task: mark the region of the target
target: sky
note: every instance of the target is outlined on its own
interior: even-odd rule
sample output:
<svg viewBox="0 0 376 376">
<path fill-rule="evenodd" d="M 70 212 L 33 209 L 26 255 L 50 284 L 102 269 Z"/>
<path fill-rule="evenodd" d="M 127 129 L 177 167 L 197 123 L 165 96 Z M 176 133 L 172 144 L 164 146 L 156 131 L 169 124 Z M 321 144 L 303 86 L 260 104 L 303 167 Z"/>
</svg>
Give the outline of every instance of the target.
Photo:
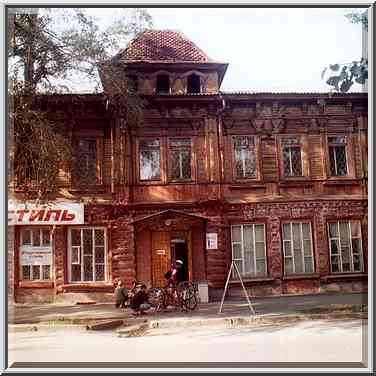
<svg viewBox="0 0 376 376">
<path fill-rule="evenodd" d="M 321 77 L 321 71 L 330 64 L 350 62 L 354 60 L 359 60 L 362 55 L 362 27 L 358 24 L 352 24 L 344 15 L 350 12 L 351 8 L 240 8 L 214 8 L 210 9 L 186 8 L 153 8 L 148 9 L 153 21 L 153 29 L 172 29 L 181 31 L 210 57 L 217 61 L 230 63 L 221 87 L 221 91 L 255 91 L 280 92 L 287 91 L 310 92 L 328 92 L 330 88 Z M 92 9 L 91 13 L 99 17 L 102 24 L 111 22 L 115 9 Z M 351 91 L 361 91 L 361 86 L 356 84 Z"/>
</svg>

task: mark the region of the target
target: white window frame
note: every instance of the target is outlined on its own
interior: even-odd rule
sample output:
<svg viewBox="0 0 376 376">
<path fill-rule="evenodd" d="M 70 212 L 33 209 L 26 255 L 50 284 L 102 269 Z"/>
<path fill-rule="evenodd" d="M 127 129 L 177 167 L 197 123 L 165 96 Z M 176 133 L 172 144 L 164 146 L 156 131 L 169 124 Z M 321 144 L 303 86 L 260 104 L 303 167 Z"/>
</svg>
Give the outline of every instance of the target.
<svg viewBox="0 0 376 376">
<path fill-rule="evenodd" d="M 233 135 L 232 138 L 233 157 L 234 163 L 233 172 L 236 180 L 244 180 L 246 179 L 253 180 L 257 179 L 258 175 L 258 166 L 259 160 L 258 162 L 257 147 L 257 138 L 253 135 Z M 255 162 L 255 172 L 253 176 L 249 176 L 245 175 L 246 169 L 246 161 L 245 163 L 246 158 L 243 158 L 249 153 L 253 153 L 254 158 Z M 251 138 L 253 141 L 253 147 L 247 146 L 247 148 L 243 147 L 242 148 L 236 147 L 235 143 L 237 138 Z M 241 152 L 242 176 L 237 176 L 237 159 L 236 155 L 238 150 L 242 151 Z"/>
<path fill-rule="evenodd" d="M 240 224 L 235 224 L 231 225 L 231 237 L 232 259 L 234 261 L 242 261 L 241 269 L 239 271 L 242 277 L 248 274 L 252 274 L 252 278 L 262 277 L 266 277 L 268 273 L 267 259 L 266 250 L 266 240 L 265 223 L 242 223 Z M 253 248 L 254 252 L 253 256 L 254 262 L 254 271 L 249 272 L 245 271 L 244 243 L 244 238 L 243 232 L 244 226 L 252 226 L 253 238 Z M 256 243 L 262 243 L 260 242 L 256 242 L 255 235 L 255 226 L 263 226 L 264 240 L 263 242 L 264 246 L 264 258 L 256 258 Z M 263 260 L 265 264 L 265 271 L 263 275 L 257 276 L 257 260 Z M 241 231 L 240 230 L 241 240 L 242 241 L 238 242 L 233 241 L 233 227 L 240 227 Z M 241 248 L 241 254 L 242 258 L 234 259 L 234 244 L 240 244 Z"/>
<path fill-rule="evenodd" d="M 54 263 L 53 256 L 53 240 L 51 231 L 48 226 L 28 226 L 26 227 L 22 227 L 20 231 L 20 239 L 19 252 L 20 258 L 23 247 L 27 247 L 36 249 L 43 248 L 50 248 L 51 256 L 51 264 L 23 264 L 19 261 L 19 275 L 20 281 L 35 282 L 47 282 L 53 280 L 53 267 Z M 33 246 L 33 238 L 32 231 L 35 230 L 39 230 L 40 246 Z M 43 245 L 43 230 L 49 230 L 49 235 L 50 241 L 49 246 Z M 30 237 L 31 243 L 23 245 L 23 237 L 24 231 L 30 231 Z M 50 268 L 49 279 L 43 279 L 43 266 L 49 266 Z M 23 272 L 23 266 L 30 266 L 29 279 L 24 279 Z M 39 278 L 34 280 L 33 276 L 33 266 L 39 266 Z"/>
<path fill-rule="evenodd" d="M 327 229 L 329 245 L 330 255 L 330 269 L 331 273 L 335 274 L 342 273 L 362 273 L 364 270 L 364 261 L 363 250 L 362 233 L 361 224 L 360 220 L 348 219 L 350 220 L 332 220 L 334 221 L 329 220 L 327 223 Z M 343 271 L 342 252 L 341 239 L 340 234 L 340 230 L 339 226 L 340 222 L 347 222 L 350 239 L 350 257 L 351 261 L 350 266 L 350 271 Z M 355 253 L 360 256 L 360 271 L 354 271 L 354 255 L 352 244 L 352 239 L 359 239 L 360 241 L 361 253 Z M 351 237 L 351 222 L 358 222 L 360 230 L 360 237 Z M 337 229 L 338 237 L 330 237 L 330 230 L 329 225 L 334 223 L 337 224 Z M 339 270 L 335 272 L 333 271 L 332 262 L 332 257 L 336 255 L 339 259 Z M 338 241 L 338 247 L 339 249 L 338 254 L 332 254 L 332 247 L 331 240 Z"/>
<path fill-rule="evenodd" d="M 91 227 L 72 227 L 68 229 L 68 281 L 73 284 L 78 283 L 103 283 L 108 281 L 108 268 L 107 245 L 107 228 L 102 226 L 95 226 Z M 83 254 L 82 256 L 83 248 L 83 230 L 92 230 L 93 249 L 92 247 L 93 269 L 93 280 L 88 281 L 82 280 L 83 272 Z M 95 276 L 95 230 L 104 230 L 104 280 L 96 281 Z M 72 262 L 72 248 L 79 249 L 79 262 L 74 262 L 73 265 L 81 264 L 81 281 L 72 281 L 72 272 L 71 268 Z M 80 230 L 80 236 L 81 246 L 72 246 L 72 230 Z"/>
<path fill-rule="evenodd" d="M 290 221 L 282 223 L 282 231 L 283 255 L 284 275 L 305 274 L 310 274 L 315 273 L 314 252 L 313 247 L 312 230 L 312 226 L 310 221 Z M 303 272 L 296 272 L 295 269 L 294 241 L 293 234 L 293 224 L 299 224 L 300 234 L 300 247 L 302 251 L 302 262 Z M 309 240 L 311 245 L 311 256 L 305 256 L 304 253 L 305 250 L 304 245 L 304 240 Z M 287 258 L 292 259 L 293 272 L 289 273 L 286 273 L 285 260 Z M 290 239 L 285 240 L 283 236 L 284 235 L 283 226 L 286 225 L 290 225 Z M 309 257 L 312 259 L 312 271 L 306 272 L 305 258 Z M 303 224 L 309 224 L 309 233 L 310 237 L 308 239 L 303 237 Z M 286 255 L 286 248 L 285 244 L 289 242 L 290 244 L 291 255 L 289 256 Z"/>
<path fill-rule="evenodd" d="M 282 138 L 282 155 L 283 175 L 288 178 L 299 177 L 305 176 L 304 175 L 303 170 L 303 166 L 302 145 L 301 138 L 296 136 L 291 136 L 293 137 L 286 137 Z M 301 173 L 299 174 L 294 174 L 293 172 L 292 159 L 292 154 L 291 149 L 294 148 L 299 148 L 300 156 L 300 165 Z M 284 153 L 285 148 L 289 149 L 288 150 L 289 160 L 288 164 L 289 170 L 289 174 L 286 174 L 285 170 L 285 166 Z M 293 142 L 291 141 L 295 140 L 298 142 Z"/>
<path fill-rule="evenodd" d="M 329 168 L 330 176 L 335 177 L 347 176 L 349 175 L 349 171 L 348 150 L 348 145 L 347 138 L 346 136 L 334 135 L 328 135 L 327 141 L 328 143 L 328 156 Z M 337 154 L 335 149 L 339 147 L 344 147 L 345 152 L 346 164 L 346 174 L 342 175 L 338 175 L 337 160 Z M 330 160 L 330 149 L 334 147 L 334 152 L 333 150 L 334 156 L 335 170 L 336 174 L 332 174 Z M 343 144 L 338 144 L 332 143 L 328 140 L 333 137 L 343 137 L 345 141 L 344 142 Z"/>
</svg>

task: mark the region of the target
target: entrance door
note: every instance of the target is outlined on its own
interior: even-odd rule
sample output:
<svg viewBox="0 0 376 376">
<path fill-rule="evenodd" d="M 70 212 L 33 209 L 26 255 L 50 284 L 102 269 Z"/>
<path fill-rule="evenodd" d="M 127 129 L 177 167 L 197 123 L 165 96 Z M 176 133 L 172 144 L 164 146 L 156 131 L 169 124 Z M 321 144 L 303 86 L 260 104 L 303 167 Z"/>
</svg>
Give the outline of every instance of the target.
<svg viewBox="0 0 376 376">
<path fill-rule="evenodd" d="M 166 282 L 164 275 L 170 268 L 171 261 L 170 238 L 170 232 L 157 231 L 152 233 L 152 281 L 153 287 L 160 287 L 165 286 Z"/>
</svg>

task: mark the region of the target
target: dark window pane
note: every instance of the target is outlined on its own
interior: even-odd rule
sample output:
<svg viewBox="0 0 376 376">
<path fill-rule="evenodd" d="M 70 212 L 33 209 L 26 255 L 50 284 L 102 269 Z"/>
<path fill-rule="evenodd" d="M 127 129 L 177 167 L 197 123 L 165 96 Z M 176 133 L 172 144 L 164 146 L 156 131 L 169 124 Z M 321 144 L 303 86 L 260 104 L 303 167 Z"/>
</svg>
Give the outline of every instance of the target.
<svg viewBox="0 0 376 376">
<path fill-rule="evenodd" d="M 93 257 L 91 256 L 84 256 L 84 281 L 92 281 L 93 279 Z"/>
<path fill-rule="evenodd" d="M 32 235 L 33 239 L 32 240 L 33 246 L 39 247 L 41 245 L 40 242 L 40 230 L 38 229 L 33 229 L 32 231 Z"/>
<path fill-rule="evenodd" d="M 72 246 L 81 246 L 81 230 L 77 230 L 73 229 L 71 231 L 71 236 Z"/>
<path fill-rule="evenodd" d="M 292 274 L 293 272 L 293 262 L 292 258 L 285 258 L 285 274 Z"/>
<path fill-rule="evenodd" d="M 361 272 L 362 270 L 362 259 L 360 255 L 354 255 L 353 258 L 354 271 L 357 272 Z"/>
<path fill-rule="evenodd" d="M 192 74 L 187 77 L 187 93 L 200 93 L 200 76 L 199 76 L 195 74 Z"/>
<path fill-rule="evenodd" d="M 51 269 L 50 265 L 42 265 L 42 278 L 43 280 L 47 280 L 51 279 L 51 277 L 50 272 L 51 274 Z"/>
<path fill-rule="evenodd" d="M 343 147 L 336 147 L 336 151 L 337 167 L 337 174 L 341 176 L 346 175 L 347 173 L 347 168 L 346 153 L 344 145 Z"/>
<path fill-rule="evenodd" d="M 30 270 L 31 266 L 29 265 L 23 265 L 22 268 L 22 279 L 25 280 L 30 280 Z"/>
<path fill-rule="evenodd" d="M 95 250 L 95 262 L 98 263 L 104 263 L 105 252 L 104 251 L 104 247 L 101 247 L 97 246 Z"/>
<path fill-rule="evenodd" d="M 72 269 L 72 277 L 71 275 L 72 281 L 81 281 L 81 265 L 79 264 L 73 264 L 71 265 Z"/>
<path fill-rule="evenodd" d="M 104 246 L 104 230 L 95 230 L 95 245 L 98 246 Z"/>
<path fill-rule="evenodd" d="M 45 246 L 49 246 L 50 244 L 50 233 L 49 229 L 43 229 L 42 232 L 42 245 Z"/>
<path fill-rule="evenodd" d="M 169 76 L 167 75 L 157 75 L 156 86 L 156 93 L 159 94 L 169 94 L 170 89 Z"/>
<path fill-rule="evenodd" d="M 22 245 L 31 245 L 31 231 L 28 229 L 24 229 L 26 230 L 22 230 Z"/>
<path fill-rule="evenodd" d="M 313 271 L 313 261 L 312 257 L 306 257 L 304 258 L 305 266 L 305 273 L 312 273 Z"/>
<path fill-rule="evenodd" d="M 335 223 L 330 223 L 329 226 L 329 237 L 332 238 L 338 238 L 338 229 L 337 222 Z"/>
<path fill-rule="evenodd" d="M 35 280 L 39 280 L 40 278 L 40 266 L 38 265 L 33 265 L 32 268 L 32 279 Z"/>
<path fill-rule="evenodd" d="M 335 156 L 335 147 L 329 147 L 329 157 L 330 169 L 331 175 L 336 176 L 337 174 L 337 170 Z"/>
<path fill-rule="evenodd" d="M 337 254 L 339 253 L 338 242 L 337 240 L 331 240 L 331 253 L 333 254 Z"/>
<path fill-rule="evenodd" d="M 362 252 L 361 246 L 361 242 L 360 239 L 352 239 L 352 249 L 354 254 L 361 254 Z"/>
<path fill-rule="evenodd" d="M 301 176 L 302 174 L 301 156 L 301 152 L 300 147 L 291 147 L 291 155 L 292 175 L 295 176 Z"/>
<path fill-rule="evenodd" d="M 86 255 L 92 255 L 93 251 L 93 247 L 92 230 L 83 229 L 83 254 Z"/>
<path fill-rule="evenodd" d="M 105 280 L 105 266 L 103 265 L 96 265 L 95 268 L 95 277 L 96 281 L 101 281 Z"/>
<path fill-rule="evenodd" d="M 283 147 L 283 155 L 284 171 L 284 175 L 289 176 L 291 175 L 291 171 L 290 156 L 290 149 L 289 147 L 285 147 L 284 149 Z"/>
<path fill-rule="evenodd" d="M 331 258 L 332 268 L 332 272 L 338 272 L 340 271 L 339 266 L 339 256 L 332 256 Z"/>
</svg>

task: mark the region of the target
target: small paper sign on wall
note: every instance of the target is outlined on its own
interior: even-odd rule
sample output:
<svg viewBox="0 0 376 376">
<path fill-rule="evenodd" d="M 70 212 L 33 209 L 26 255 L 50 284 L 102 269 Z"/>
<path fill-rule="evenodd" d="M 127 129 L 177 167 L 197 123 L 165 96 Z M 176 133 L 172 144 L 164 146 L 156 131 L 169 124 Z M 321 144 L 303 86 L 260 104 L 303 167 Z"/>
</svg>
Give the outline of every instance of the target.
<svg viewBox="0 0 376 376">
<path fill-rule="evenodd" d="M 162 255 L 160 256 L 165 255 L 166 255 L 166 250 L 162 249 L 158 249 L 160 250 L 156 250 L 156 254 L 158 255 Z"/>
<path fill-rule="evenodd" d="M 206 236 L 206 249 L 218 249 L 218 237 L 217 233 L 207 233 Z"/>
</svg>

